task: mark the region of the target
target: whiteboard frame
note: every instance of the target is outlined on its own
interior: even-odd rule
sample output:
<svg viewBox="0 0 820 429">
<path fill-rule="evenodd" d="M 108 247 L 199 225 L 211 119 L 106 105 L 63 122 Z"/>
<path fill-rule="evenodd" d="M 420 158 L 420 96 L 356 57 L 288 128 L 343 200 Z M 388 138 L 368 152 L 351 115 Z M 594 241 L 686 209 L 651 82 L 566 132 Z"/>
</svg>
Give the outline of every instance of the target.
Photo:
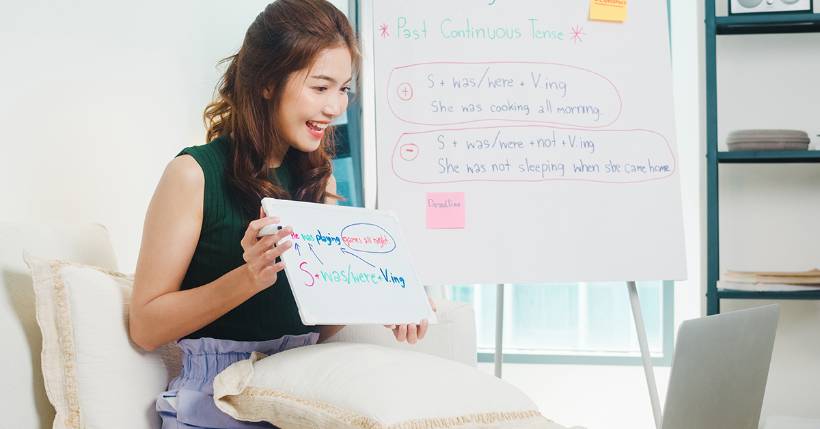
<svg viewBox="0 0 820 429">
<path fill-rule="evenodd" d="M 378 186 L 377 181 L 376 124 L 376 98 L 375 85 L 364 85 L 375 80 L 374 35 L 372 31 L 373 17 L 373 0 L 359 0 L 359 6 L 357 10 L 357 19 L 362 55 L 362 66 L 359 81 L 362 111 L 361 119 L 362 151 L 362 182 L 364 207 L 376 209 L 377 205 Z"/>
<path fill-rule="evenodd" d="M 393 237 L 396 247 L 400 244 L 405 245 L 401 255 L 408 259 L 406 274 L 415 286 L 411 288 L 411 293 L 427 296 L 425 288 L 418 276 L 410 249 L 406 244 L 406 234 L 398 218 L 394 212 L 387 210 L 375 210 L 358 207 L 354 207 L 289 200 L 280 200 L 273 198 L 263 198 L 261 203 L 266 215 L 269 211 L 277 212 L 272 215 L 280 218 L 285 222 L 265 226 L 260 230 L 259 235 L 263 236 L 275 234 L 282 226 L 292 226 L 287 222 L 288 214 L 281 214 L 282 210 L 291 209 L 301 211 L 312 211 L 321 212 L 322 216 L 333 217 L 333 213 L 339 213 L 340 217 L 362 218 L 366 223 L 377 218 L 383 220 L 389 219 L 396 225 L 394 230 L 384 230 Z M 296 279 L 300 270 L 297 266 L 289 264 L 285 259 L 297 258 L 291 254 L 282 256 L 282 261 L 287 262 L 284 271 L 296 302 L 301 320 L 306 326 L 331 325 L 352 325 L 405 324 L 418 323 L 425 318 L 431 326 L 438 323 L 437 315 L 430 305 L 429 300 L 425 302 L 425 313 L 422 317 L 406 320 L 389 319 L 386 315 L 385 319 L 375 320 L 369 315 L 370 320 L 365 320 L 360 316 L 350 319 L 334 319 L 326 316 L 318 317 L 304 306 L 310 304 L 305 302 L 301 293 L 295 289 Z M 278 245 L 291 241 L 291 237 L 285 237 L 278 241 Z"/>
<path fill-rule="evenodd" d="M 361 122 L 362 190 L 364 207 L 378 209 L 380 205 L 378 175 L 379 177 L 377 124 L 378 116 L 376 101 L 377 97 L 375 85 L 376 75 L 375 50 L 375 0 L 358 0 L 355 12 L 362 55 L 362 66 L 359 78 L 362 111 Z M 683 258 L 679 273 L 661 278 L 654 275 L 648 276 L 623 276 L 619 275 L 605 278 L 561 278 L 554 281 L 604 281 L 608 282 L 686 280 L 688 275 L 686 255 L 686 243 L 683 230 L 681 230 L 682 236 L 681 246 Z M 507 283 L 516 279 L 502 278 L 493 278 L 481 283 L 495 285 L 501 283 Z M 667 17 L 667 40 L 671 47 L 671 39 L 668 0 L 664 5 Z M 431 282 L 425 286 L 442 286 L 446 283 Z M 519 282 L 537 282 L 543 280 L 527 279 Z M 674 141 L 674 151 L 677 155 L 678 142 Z M 468 279 L 464 282 L 475 283 L 478 279 Z M 680 184 L 680 173 L 676 172 L 677 180 Z M 357 0 L 349 0 L 355 4 Z M 670 69 L 671 67 L 671 51 L 670 53 Z"/>
</svg>

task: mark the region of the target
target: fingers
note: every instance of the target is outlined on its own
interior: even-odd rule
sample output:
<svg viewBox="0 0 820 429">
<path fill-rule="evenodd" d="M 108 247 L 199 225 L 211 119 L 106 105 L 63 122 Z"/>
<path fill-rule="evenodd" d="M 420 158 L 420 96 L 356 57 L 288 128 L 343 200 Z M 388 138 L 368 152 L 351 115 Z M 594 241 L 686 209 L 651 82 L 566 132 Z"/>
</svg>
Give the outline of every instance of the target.
<svg viewBox="0 0 820 429">
<path fill-rule="evenodd" d="M 281 222 L 278 217 L 267 216 L 260 206 L 259 218 L 249 222 L 243 237 L 240 241 L 243 251 L 242 257 L 246 263 L 244 267 L 250 276 L 253 287 L 262 290 L 275 284 L 279 272 L 285 269 L 285 263 L 276 259 L 291 247 L 292 243 L 288 240 L 279 245 L 276 244 L 292 233 L 292 227 L 281 228 L 273 234 L 260 237 L 259 234 L 264 227 Z"/>
<path fill-rule="evenodd" d="M 427 329 L 427 322 L 425 319 L 420 325 L 412 324 L 390 325 L 384 325 L 387 329 L 392 329 L 395 339 L 399 342 L 406 342 L 410 344 L 415 344 L 425 336 Z"/>
<path fill-rule="evenodd" d="M 412 324 L 410 325 L 404 325 L 406 326 L 407 336 L 407 342 L 410 344 L 415 344 L 418 340 L 418 325 Z"/>
<path fill-rule="evenodd" d="M 260 254 L 273 247 L 276 242 L 275 236 L 271 235 L 258 240 L 254 244 L 244 250 L 243 254 L 243 258 L 245 262 L 250 263 L 254 260 L 258 258 Z"/>
<path fill-rule="evenodd" d="M 246 250 L 253 246 L 258 240 L 258 236 L 261 229 L 267 225 L 279 223 L 279 217 L 264 217 L 250 222 L 248 228 L 247 228 L 243 237 L 240 242 L 244 250 Z"/>
<path fill-rule="evenodd" d="M 420 324 L 383 325 L 384 327 L 392 330 L 397 341 L 402 342 L 406 341 L 410 344 L 414 344 L 423 339 L 428 331 L 429 323 L 427 319 L 423 319 Z"/>
<path fill-rule="evenodd" d="M 429 324 L 427 319 L 424 319 L 419 326 L 418 331 L 418 340 L 422 340 L 426 334 Z"/>
<path fill-rule="evenodd" d="M 401 324 L 403 325 L 398 325 L 396 329 L 394 330 L 394 334 L 396 338 L 399 342 L 403 342 L 406 340 L 407 336 L 407 325 Z"/>
<path fill-rule="evenodd" d="M 260 270 L 265 267 L 274 264 L 277 258 L 281 256 L 286 251 L 292 247 L 292 243 L 288 241 L 278 246 L 270 248 L 253 257 L 248 261 L 248 265 L 252 266 L 254 270 Z"/>
<path fill-rule="evenodd" d="M 263 253 L 260 259 L 261 259 L 263 263 L 269 264 L 274 261 L 279 257 L 286 251 L 292 247 L 292 242 L 286 241 L 280 245 L 273 247 Z"/>
<path fill-rule="evenodd" d="M 290 242 L 283 243 L 283 245 L 274 247 L 276 243 L 290 235 L 293 228 L 287 227 L 280 230 L 276 233 L 259 239 L 249 248 L 243 253 L 243 258 L 247 263 L 257 258 L 264 253 L 274 248 L 282 247 Z M 289 245 L 283 251 L 290 247 Z"/>
<path fill-rule="evenodd" d="M 292 228 L 286 227 L 272 235 L 261 238 L 248 250 L 243 254 L 243 258 L 246 262 L 246 266 L 250 273 L 254 284 L 257 288 L 263 289 L 272 285 L 276 282 L 278 273 L 286 268 L 283 261 L 277 261 L 277 258 L 292 247 L 292 242 L 289 240 L 277 245 L 276 243 L 291 234 Z"/>
<path fill-rule="evenodd" d="M 276 258 L 280 257 L 286 251 L 292 247 L 291 241 L 286 241 L 280 245 L 272 248 L 265 251 L 260 255 L 252 259 L 248 264 L 254 266 L 261 268 L 269 265 L 273 265 L 276 261 Z"/>
</svg>

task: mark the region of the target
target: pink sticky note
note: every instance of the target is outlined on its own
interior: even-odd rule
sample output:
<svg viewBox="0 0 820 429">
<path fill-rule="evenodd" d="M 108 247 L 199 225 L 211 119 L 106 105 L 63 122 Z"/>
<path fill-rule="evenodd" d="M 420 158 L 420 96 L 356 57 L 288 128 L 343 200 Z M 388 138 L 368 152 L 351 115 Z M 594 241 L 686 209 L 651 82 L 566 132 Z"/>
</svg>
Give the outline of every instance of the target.
<svg viewBox="0 0 820 429">
<path fill-rule="evenodd" d="M 427 193 L 426 206 L 427 229 L 463 229 L 465 226 L 465 205 L 463 192 L 435 192 L 433 193 Z"/>
</svg>

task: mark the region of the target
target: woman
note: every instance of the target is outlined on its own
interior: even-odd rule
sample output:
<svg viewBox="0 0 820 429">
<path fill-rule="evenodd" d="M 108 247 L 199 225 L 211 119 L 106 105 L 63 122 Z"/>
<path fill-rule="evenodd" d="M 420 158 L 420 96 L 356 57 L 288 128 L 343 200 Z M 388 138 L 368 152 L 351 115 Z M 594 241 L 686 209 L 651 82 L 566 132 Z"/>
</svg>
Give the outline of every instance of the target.
<svg viewBox="0 0 820 429">
<path fill-rule="evenodd" d="M 361 61 L 353 31 L 345 16 L 325 0 L 279 0 L 271 4 L 253 21 L 237 54 L 225 60 L 230 61 L 215 100 L 205 110 L 208 144 L 184 149 L 167 167 L 149 204 L 135 277 L 130 316 L 131 340 L 147 351 L 177 339 L 183 352 L 183 370 L 156 402 L 165 429 L 200 427 L 218 428 L 257 427 L 270 425 L 235 421 L 215 408 L 212 398 L 213 376 L 232 363 L 247 358 L 253 350 L 268 354 L 325 340 L 343 327 L 335 326 L 304 326 L 301 321 L 279 258 L 291 245 L 272 246 L 292 231 L 286 227 L 273 236 L 257 237 L 260 228 L 279 221 L 273 213 L 264 217 L 259 203 L 264 196 L 332 204 L 338 199 L 332 171 L 329 123 L 347 109 L 349 84 Z M 392 326 L 396 340 L 414 343 L 426 334 L 426 320 L 419 325 Z"/>
</svg>

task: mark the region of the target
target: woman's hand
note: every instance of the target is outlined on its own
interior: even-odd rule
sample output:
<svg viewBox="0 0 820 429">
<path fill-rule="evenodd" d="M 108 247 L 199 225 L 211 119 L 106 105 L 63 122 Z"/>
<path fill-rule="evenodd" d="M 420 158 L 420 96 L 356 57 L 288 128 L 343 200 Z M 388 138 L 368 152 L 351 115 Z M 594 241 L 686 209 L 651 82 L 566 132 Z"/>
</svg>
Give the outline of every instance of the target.
<svg viewBox="0 0 820 429">
<path fill-rule="evenodd" d="M 275 217 L 265 217 L 264 212 L 260 206 L 260 218 L 250 222 L 245 234 L 240 243 L 243 249 L 243 257 L 246 269 L 254 290 L 261 291 L 271 286 L 276 282 L 278 273 L 284 269 L 284 262 L 275 262 L 277 257 L 279 257 L 292 246 L 290 240 L 277 246 L 277 242 L 291 234 L 292 228 L 286 227 L 269 236 L 258 237 L 260 230 L 267 225 L 279 223 L 279 219 Z"/>
<path fill-rule="evenodd" d="M 428 319 L 423 319 L 420 324 L 392 325 L 385 325 L 385 327 L 392 330 L 397 341 L 402 342 L 406 341 L 410 344 L 414 344 L 425 337 L 428 327 Z M 432 299 L 428 297 L 428 300 L 434 312 L 436 311 L 436 306 Z"/>
</svg>

